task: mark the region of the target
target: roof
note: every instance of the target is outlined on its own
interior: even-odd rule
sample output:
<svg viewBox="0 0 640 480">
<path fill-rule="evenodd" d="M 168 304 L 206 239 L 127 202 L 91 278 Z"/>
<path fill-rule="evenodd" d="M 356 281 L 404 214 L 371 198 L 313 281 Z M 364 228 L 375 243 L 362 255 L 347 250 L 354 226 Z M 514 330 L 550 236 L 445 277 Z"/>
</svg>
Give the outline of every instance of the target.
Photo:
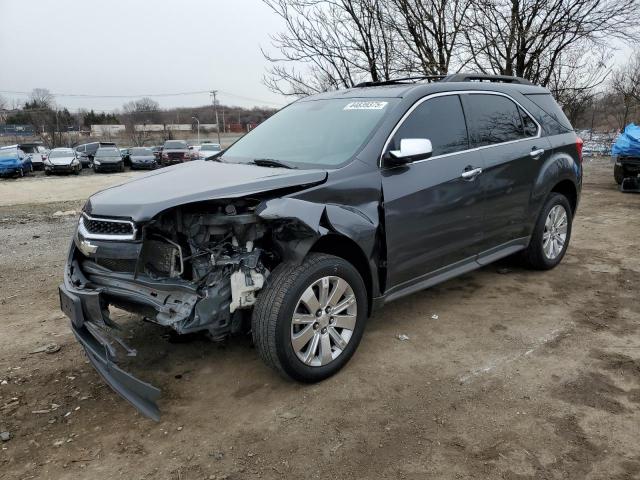
<svg viewBox="0 0 640 480">
<path fill-rule="evenodd" d="M 333 91 L 318 94 L 307 97 L 303 100 L 316 100 L 334 98 L 401 98 L 411 95 L 416 95 L 420 96 L 447 91 L 459 91 L 470 90 L 508 92 L 516 91 L 522 93 L 550 93 L 546 88 L 537 86 L 526 80 L 515 77 L 492 75 L 470 74 L 454 74 L 435 81 L 429 77 L 429 83 L 414 81 L 416 78 L 377 83 L 365 83 L 352 88 Z"/>
</svg>

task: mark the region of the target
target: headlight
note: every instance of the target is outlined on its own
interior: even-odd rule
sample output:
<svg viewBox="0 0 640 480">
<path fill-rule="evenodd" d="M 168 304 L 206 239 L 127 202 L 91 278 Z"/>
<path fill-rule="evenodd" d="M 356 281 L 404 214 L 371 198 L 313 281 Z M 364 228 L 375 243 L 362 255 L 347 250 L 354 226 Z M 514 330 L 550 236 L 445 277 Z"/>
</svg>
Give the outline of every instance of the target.
<svg viewBox="0 0 640 480">
<path fill-rule="evenodd" d="M 97 166 L 101 165 L 101 162 L 99 160 L 94 160 L 94 165 L 99 165 Z"/>
<path fill-rule="evenodd" d="M 44 160 L 44 164 L 48 166 L 52 166 L 52 163 L 49 158 L 47 158 Z"/>
<path fill-rule="evenodd" d="M 71 165 L 77 165 L 79 162 L 77 158 L 75 158 L 71 161 Z"/>
</svg>

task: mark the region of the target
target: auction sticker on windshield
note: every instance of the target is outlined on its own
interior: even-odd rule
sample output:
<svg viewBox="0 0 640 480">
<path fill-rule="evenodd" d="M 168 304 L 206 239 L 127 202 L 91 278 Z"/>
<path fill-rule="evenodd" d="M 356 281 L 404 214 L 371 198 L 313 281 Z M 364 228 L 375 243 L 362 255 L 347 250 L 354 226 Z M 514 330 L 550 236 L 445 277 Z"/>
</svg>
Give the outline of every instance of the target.
<svg viewBox="0 0 640 480">
<path fill-rule="evenodd" d="M 354 102 L 351 102 L 344 107 L 343 110 L 379 110 L 384 109 L 388 102 L 382 101 L 358 101 Z"/>
</svg>

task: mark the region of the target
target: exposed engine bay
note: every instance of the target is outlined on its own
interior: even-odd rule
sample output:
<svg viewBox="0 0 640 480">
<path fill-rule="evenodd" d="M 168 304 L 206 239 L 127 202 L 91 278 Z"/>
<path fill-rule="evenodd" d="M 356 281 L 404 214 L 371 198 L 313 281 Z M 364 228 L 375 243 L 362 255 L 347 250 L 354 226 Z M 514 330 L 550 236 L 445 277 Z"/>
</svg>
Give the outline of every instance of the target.
<svg viewBox="0 0 640 480">
<path fill-rule="evenodd" d="M 270 271 L 278 262 L 268 245 L 267 224 L 254 212 L 260 201 L 251 198 L 231 201 L 219 201 L 181 206 L 162 213 L 138 229 L 132 225 L 130 233 L 124 225 L 113 225 L 119 220 L 92 218 L 85 214 L 81 218 L 76 244 L 80 253 L 75 256 L 72 283 L 99 290 L 102 294 L 102 316 L 108 326 L 111 322 L 106 308 L 111 305 L 136 313 L 157 324 L 171 327 L 181 334 L 204 331 L 215 340 L 243 330 L 243 312 L 254 305 L 257 293 L 263 286 Z M 114 243 L 108 239 L 113 232 L 119 235 L 131 233 L 131 241 Z"/>
</svg>

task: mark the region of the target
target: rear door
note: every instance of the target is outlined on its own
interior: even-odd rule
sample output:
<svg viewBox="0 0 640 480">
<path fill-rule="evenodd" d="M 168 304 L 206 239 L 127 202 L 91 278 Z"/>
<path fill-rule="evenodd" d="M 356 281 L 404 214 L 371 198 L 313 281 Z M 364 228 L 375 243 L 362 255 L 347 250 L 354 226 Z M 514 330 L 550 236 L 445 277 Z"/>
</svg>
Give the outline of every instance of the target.
<svg viewBox="0 0 640 480">
<path fill-rule="evenodd" d="M 432 157 L 402 166 L 383 168 L 382 172 L 387 250 L 388 291 L 407 287 L 431 273 L 460 261 L 475 257 L 481 241 L 482 225 L 480 206 L 482 195 L 478 182 L 473 178 L 462 178 L 463 172 L 482 168 L 482 155 L 476 151 L 469 151 L 469 142 L 465 119 L 459 96 L 455 93 L 432 97 L 419 103 L 398 126 L 387 147 L 387 151 L 399 148 L 400 140 L 411 138 L 425 138 L 431 140 L 433 147 Z"/>
<path fill-rule="evenodd" d="M 484 219 L 482 246 L 482 252 L 499 247 L 508 247 L 529 235 L 530 220 L 529 210 L 533 187 L 541 167 L 552 152 L 548 140 L 541 136 L 541 129 L 537 122 L 518 104 L 509 95 L 484 93 L 470 93 L 463 96 L 463 102 L 470 130 L 472 144 L 482 154 L 484 166 L 482 174 L 478 176 L 478 181 L 483 193 L 482 215 Z"/>
</svg>

